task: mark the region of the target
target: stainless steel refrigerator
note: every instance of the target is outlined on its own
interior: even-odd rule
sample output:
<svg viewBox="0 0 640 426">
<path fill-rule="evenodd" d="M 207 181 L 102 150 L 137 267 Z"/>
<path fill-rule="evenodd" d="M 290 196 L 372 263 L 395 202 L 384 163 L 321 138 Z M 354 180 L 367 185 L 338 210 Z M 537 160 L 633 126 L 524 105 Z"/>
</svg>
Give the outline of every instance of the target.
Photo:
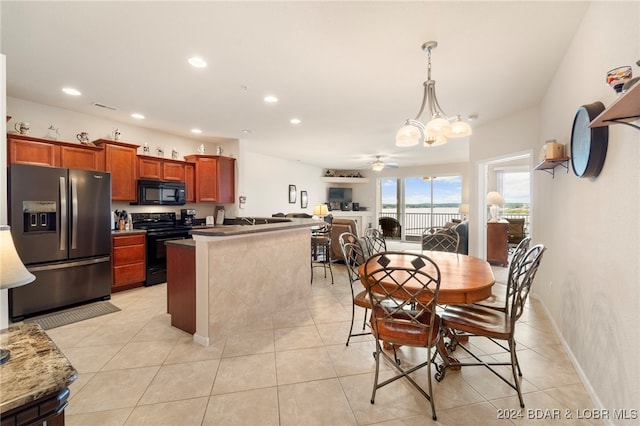
<svg viewBox="0 0 640 426">
<path fill-rule="evenodd" d="M 22 165 L 10 165 L 9 175 L 10 225 L 17 251 L 28 270 L 37 277 L 31 284 L 9 290 L 10 319 L 15 322 L 36 314 L 99 299 L 109 299 L 111 292 L 111 173 L 71 169 Z"/>
</svg>

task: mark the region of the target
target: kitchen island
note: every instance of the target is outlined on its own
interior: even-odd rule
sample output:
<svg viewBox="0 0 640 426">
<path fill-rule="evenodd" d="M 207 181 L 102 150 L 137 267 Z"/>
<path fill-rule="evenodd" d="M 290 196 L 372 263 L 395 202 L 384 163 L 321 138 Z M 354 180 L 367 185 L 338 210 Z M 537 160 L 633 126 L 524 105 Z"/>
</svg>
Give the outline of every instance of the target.
<svg viewBox="0 0 640 426">
<path fill-rule="evenodd" d="M 191 230 L 195 244 L 196 308 L 196 330 L 193 336 L 194 341 L 205 346 L 222 337 L 242 331 L 270 328 L 273 314 L 297 306 L 310 295 L 310 228 L 318 225 L 317 221 L 309 219 L 288 219 L 272 223 L 249 225 L 229 225 Z"/>
</svg>

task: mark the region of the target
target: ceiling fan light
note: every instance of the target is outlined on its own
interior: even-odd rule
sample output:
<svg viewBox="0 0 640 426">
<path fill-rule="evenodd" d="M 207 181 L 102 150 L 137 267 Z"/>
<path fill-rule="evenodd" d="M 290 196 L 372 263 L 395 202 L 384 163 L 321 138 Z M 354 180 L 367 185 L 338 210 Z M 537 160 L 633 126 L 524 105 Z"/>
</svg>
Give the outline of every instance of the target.
<svg viewBox="0 0 640 426">
<path fill-rule="evenodd" d="M 385 166 L 383 162 L 379 160 L 377 160 L 372 163 L 372 170 L 378 172 L 384 169 L 384 165 Z"/>
<path fill-rule="evenodd" d="M 420 141 L 424 139 L 424 135 L 423 131 L 419 127 L 414 124 L 407 122 L 403 127 L 399 129 L 396 135 L 396 146 L 401 147 L 408 147 L 417 145 Z"/>
<path fill-rule="evenodd" d="M 466 137 L 472 135 L 472 130 L 471 126 L 467 123 L 461 120 L 459 115 L 456 120 L 451 124 L 451 131 L 448 136 L 452 138 L 459 138 Z"/>
</svg>

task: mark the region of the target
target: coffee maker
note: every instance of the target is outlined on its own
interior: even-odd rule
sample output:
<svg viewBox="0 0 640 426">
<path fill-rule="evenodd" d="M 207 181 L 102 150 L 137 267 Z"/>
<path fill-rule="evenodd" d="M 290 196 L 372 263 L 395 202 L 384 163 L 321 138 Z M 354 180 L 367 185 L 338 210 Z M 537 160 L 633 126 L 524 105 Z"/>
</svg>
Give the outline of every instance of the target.
<svg viewBox="0 0 640 426">
<path fill-rule="evenodd" d="M 181 224 L 187 226 L 193 226 L 196 215 L 196 210 L 194 209 L 181 209 L 181 215 L 180 213 L 181 220 Z"/>
</svg>

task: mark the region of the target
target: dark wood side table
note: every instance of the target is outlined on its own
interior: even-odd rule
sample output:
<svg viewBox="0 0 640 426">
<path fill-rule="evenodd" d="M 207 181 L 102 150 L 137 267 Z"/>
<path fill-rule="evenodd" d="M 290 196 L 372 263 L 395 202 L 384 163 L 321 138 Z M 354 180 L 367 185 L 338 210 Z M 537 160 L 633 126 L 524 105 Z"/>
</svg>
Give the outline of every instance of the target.
<svg viewBox="0 0 640 426">
<path fill-rule="evenodd" d="M 46 334 L 39 325 L 28 323 L 11 327 L 0 331 L 0 347 L 10 350 L 11 355 L 8 361 L 0 367 L 2 391 L 0 395 L 0 425 L 5 426 L 39 425 L 64 426 L 64 411 L 68 403 L 69 391 L 68 386 L 77 379 L 77 372 L 62 353 Z"/>
<path fill-rule="evenodd" d="M 509 223 L 506 221 L 500 221 L 496 222 L 487 222 L 487 261 L 492 264 L 496 264 L 504 266 L 508 266 L 508 235 Z"/>
</svg>

